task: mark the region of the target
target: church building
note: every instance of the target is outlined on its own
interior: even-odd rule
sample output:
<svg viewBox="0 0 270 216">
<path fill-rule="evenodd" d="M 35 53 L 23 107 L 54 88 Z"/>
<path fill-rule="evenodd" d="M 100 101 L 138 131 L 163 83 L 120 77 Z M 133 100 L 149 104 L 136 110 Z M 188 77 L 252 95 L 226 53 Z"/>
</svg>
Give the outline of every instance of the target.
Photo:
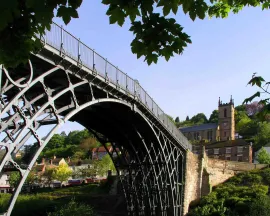
<svg viewBox="0 0 270 216">
<path fill-rule="evenodd" d="M 218 123 L 210 123 L 204 124 L 188 127 L 179 128 L 180 131 L 186 136 L 188 140 L 206 140 L 210 142 L 222 141 L 231 140 L 235 140 L 235 126 L 234 113 L 235 111 L 233 98 L 232 100 L 232 96 L 229 103 L 223 103 L 221 102 L 219 97 L 218 108 Z"/>
</svg>

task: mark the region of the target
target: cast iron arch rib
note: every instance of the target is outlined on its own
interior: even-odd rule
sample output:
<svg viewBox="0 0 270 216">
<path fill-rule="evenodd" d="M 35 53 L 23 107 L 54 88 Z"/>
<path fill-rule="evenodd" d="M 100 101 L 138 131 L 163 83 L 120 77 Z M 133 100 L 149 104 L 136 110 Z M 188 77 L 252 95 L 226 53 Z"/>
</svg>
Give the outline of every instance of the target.
<svg viewBox="0 0 270 216">
<path fill-rule="evenodd" d="M 126 165 L 125 173 L 121 178 L 126 198 L 129 215 L 182 215 L 184 168 L 185 152 L 187 148 L 186 139 L 174 136 L 174 128 L 164 127 L 163 122 L 154 115 L 155 111 L 153 105 L 141 103 L 142 94 L 135 91 L 135 95 L 112 82 L 105 75 L 105 79 L 82 65 L 78 66 L 73 58 L 59 56 L 53 47 L 48 47 L 38 54 L 32 56 L 29 62 L 30 67 L 21 66 L 14 70 L 5 70 L 1 97 L 1 125 L 0 132 L 7 134 L 0 144 L 6 149 L 6 153 L 1 162 L 0 167 L 1 172 L 9 163 L 21 174 L 21 179 L 14 192 L 5 216 L 10 215 L 20 191 L 30 171 L 39 155 L 50 139 L 63 124 L 69 120 L 76 121 L 80 123 L 90 130 L 100 131 L 113 142 L 114 149 L 118 148 L 130 155 L 121 162 Z M 13 157 L 27 142 L 31 137 L 36 140 L 37 150 L 27 165 L 17 164 Z M 46 125 L 54 126 L 43 139 L 40 131 Z M 107 124 L 118 130 L 117 136 L 112 136 L 111 128 L 103 126 Z M 103 118 L 102 122 L 98 122 L 98 116 Z"/>
</svg>

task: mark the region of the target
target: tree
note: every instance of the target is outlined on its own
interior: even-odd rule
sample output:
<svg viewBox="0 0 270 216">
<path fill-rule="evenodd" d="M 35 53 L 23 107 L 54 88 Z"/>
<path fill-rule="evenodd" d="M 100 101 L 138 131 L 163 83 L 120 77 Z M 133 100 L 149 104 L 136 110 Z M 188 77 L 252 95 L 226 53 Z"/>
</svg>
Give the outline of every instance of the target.
<svg viewBox="0 0 270 216">
<path fill-rule="evenodd" d="M 178 115 L 175 119 L 175 122 L 178 123 L 180 122 Z"/>
<path fill-rule="evenodd" d="M 84 139 L 80 144 L 80 149 L 85 150 L 83 151 L 88 151 L 93 148 L 101 146 L 101 143 L 97 141 L 97 139 L 93 137 L 91 137 Z"/>
<path fill-rule="evenodd" d="M 50 186 L 53 180 L 54 180 L 54 176 L 55 168 L 46 167 L 45 171 L 41 174 L 41 180 L 43 183 L 44 184 L 48 186 Z"/>
<path fill-rule="evenodd" d="M 109 7 L 106 14 L 109 16 L 110 24 L 116 23 L 120 26 L 124 25 L 125 20 L 129 18 L 131 22 L 131 30 L 136 37 L 131 43 L 131 51 L 139 57 L 144 56 L 148 64 L 156 63 L 159 57 L 164 57 L 167 61 L 175 54 L 181 54 L 186 46 L 191 42 L 190 37 L 183 31 L 183 27 L 177 23 L 175 19 L 171 17 L 171 12 L 175 14 L 179 13 L 179 8 L 194 21 L 196 18 L 203 19 L 208 15 L 210 17 L 219 17 L 223 18 L 227 17 L 230 11 L 237 13 L 245 6 L 251 6 L 255 7 L 260 6 L 264 9 L 268 9 L 270 5 L 269 1 L 265 0 L 255 0 L 251 1 L 247 0 L 233 0 L 229 1 L 225 0 L 213 0 L 209 1 L 203 0 L 192 1 L 182 0 L 169 1 L 161 0 L 128 0 L 124 1 L 104 0 L 101 2 Z M 44 34 L 46 30 L 50 30 L 50 25 L 55 15 L 63 19 L 64 23 L 68 24 L 72 18 L 79 18 L 77 10 L 81 5 L 82 0 L 56 0 L 52 1 L 46 0 L 41 0 L 37 1 L 31 0 L 10 0 L 0 2 L 0 61 L 6 67 L 15 66 L 26 62 L 29 58 L 31 52 L 37 52 L 42 46 L 39 40 L 39 36 Z"/>
<path fill-rule="evenodd" d="M 262 147 L 259 152 L 257 156 L 257 159 L 260 164 L 270 164 L 270 156 L 269 154 L 264 147 Z"/>
<path fill-rule="evenodd" d="M 70 178 L 72 174 L 72 170 L 67 166 L 69 165 L 62 163 L 64 164 L 60 164 L 57 168 L 56 167 L 53 173 L 53 179 L 57 180 L 61 182 L 61 186 L 63 182 L 68 180 L 69 176 Z"/>
<path fill-rule="evenodd" d="M 93 136 L 87 129 L 83 129 L 85 130 L 77 131 L 77 130 L 70 132 L 66 138 L 65 142 L 67 146 L 67 144 L 79 145 L 83 140 Z"/>
<path fill-rule="evenodd" d="M 25 182 L 27 184 L 30 186 L 31 186 L 38 181 L 38 177 L 36 173 L 32 170 L 33 171 L 29 171 L 31 172 L 29 173 Z"/>
<path fill-rule="evenodd" d="M 46 149 L 53 149 L 63 147 L 65 144 L 65 136 L 63 136 L 59 134 L 54 134 L 52 138 L 49 141 L 46 146 Z"/>
<path fill-rule="evenodd" d="M 203 124 L 208 122 L 207 117 L 206 118 L 205 114 L 201 113 L 198 113 L 198 114 L 194 116 L 190 119 L 192 123 L 193 122 L 195 124 Z"/>
<path fill-rule="evenodd" d="M 219 115 L 219 114 L 218 110 L 214 110 L 210 116 L 209 121 L 209 123 L 218 123 Z"/>
<path fill-rule="evenodd" d="M 10 186 L 14 188 L 18 185 L 21 178 L 20 173 L 17 171 L 13 171 L 15 172 L 11 172 L 9 179 L 9 182 Z"/>
<path fill-rule="evenodd" d="M 35 153 L 38 149 L 39 147 L 38 143 L 35 143 L 31 145 L 25 145 L 24 149 L 24 153 L 21 159 L 21 161 L 25 163 L 25 164 L 29 164 L 31 161 Z"/>
<path fill-rule="evenodd" d="M 238 133 L 242 136 L 243 136 L 244 139 L 248 139 L 253 137 L 257 134 L 258 126 L 258 122 L 255 120 L 250 119 L 248 116 L 244 116 L 236 125 L 236 129 Z"/>
<path fill-rule="evenodd" d="M 188 115 L 186 118 L 186 121 L 190 121 L 190 119 Z"/>
<path fill-rule="evenodd" d="M 243 104 L 251 102 L 256 98 L 260 98 L 262 99 L 258 102 L 258 106 L 259 105 L 262 107 L 258 113 L 257 116 L 261 121 L 270 121 L 270 102 L 269 104 L 270 98 L 270 92 L 268 89 L 270 85 L 270 82 L 265 81 L 263 77 L 259 76 L 256 76 L 256 73 L 254 73 L 251 80 L 248 83 L 248 85 L 255 86 L 259 87 L 260 91 L 258 91 L 254 94 L 248 98 L 245 99 L 243 103 Z M 270 4 L 270 3 L 268 3 L 268 8 Z M 263 98 L 260 97 L 263 96 Z"/>
<path fill-rule="evenodd" d="M 104 176 L 107 172 L 108 170 L 115 171 L 115 167 L 112 160 L 111 159 L 109 154 L 106 154 L 97 165 L 97 174 L 101 176 Z"/>
<path fill-rule="evenodd" d="M 263 104 L 261 104 L 256 101 L 253 102 L 245 105 L 247 115 L 251 117 L 255 116 L 258 113 L 263 109 Z"/>
<path fill-rule="evenodd" d="M 254 145 L 255 150 L 260 148 L 260 147 L 264 146 L 269 143 L 270 143 L 270 123 L 264 122 L 260 122 L 262 123 L 259 123 L 257 131 L 258 131 L 257 133 L 254 137 L 255 147 Z"/>
</svg>

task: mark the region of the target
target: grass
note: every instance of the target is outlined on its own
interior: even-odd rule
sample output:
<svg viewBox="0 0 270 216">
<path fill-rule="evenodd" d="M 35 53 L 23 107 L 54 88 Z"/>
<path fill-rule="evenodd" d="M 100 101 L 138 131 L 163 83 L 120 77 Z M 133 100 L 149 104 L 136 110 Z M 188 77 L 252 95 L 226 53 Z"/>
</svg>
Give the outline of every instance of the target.
<svg viewBox="0 0 270 216">
<path fill-rule="evenodd" d="M 34 194 L 21 194 L 18 198 L 11 216 L 47 216 L 48 212 L 54 211 L 56 207 L 60 207 L 69 202 L 74 198 L 79 202 L 83 202 L 88 199 L 89 199 L 91 195 L 99 194 L 103 194 L 107 193 L 107 189 L 106 185 L 88 184 L 83 186 L 67 187 L 63 188 L 53 189 L 48 188 L 40 189 Z M 0 212 L 2 213 L 6 211 L 11 194 L 0 194 Z"/>
</svg>

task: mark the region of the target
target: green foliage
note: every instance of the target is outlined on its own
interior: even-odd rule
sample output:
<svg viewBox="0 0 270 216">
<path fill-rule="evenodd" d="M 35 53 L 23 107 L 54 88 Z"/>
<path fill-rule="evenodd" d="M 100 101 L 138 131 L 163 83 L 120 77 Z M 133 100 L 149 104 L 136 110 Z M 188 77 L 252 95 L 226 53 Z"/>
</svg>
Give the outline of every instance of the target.
<svg viewBox="0 0 270 216">
<path fill-rule="evenodd" d="M 41 178 L 42 179 L 44 184 L 48 186 L 50 186 L 50 185 L 54 179 L 53 180 L 54 176 L 55 168 L 46 167 L 45 171 L 42 173 Z"/>
<path fill-rule="evenodd" d="M 67 181 L 70 176 L 71 178 L 72 172 L 72 170 L 67 166 L 69 165 L 62 163 L 64 164 L 60 164 L 57 168 L 54 169 L 52 176 L 52 178 L 61 182 L 61 184 L 65 181 Z"/>
<path fill-rule="evenodd" d="M 259 152 L 257 156 L 257 159 L 259 163 L 264 164 L 270 164 L 270 155 L 266 150 L 266 149 L 262 147 Z"/>
<path fill-rule="evenodd" d="M 125 20 L 129 18 L 131 23 L 130 31 L 135 35 L 135 39 L 131 43 L 132 52 L 139 58 L 145 55 L 145 60 L 148 64 L 157 63 L 159 57 L 164 57 L 167 61 L 175 54 L 181 54 L 186 46 L 191 43 L 190 37 L 183 31 L 183 27 L 173 18 L 171 18 L 172 13 L 175 15 L 179 13 L 180 9 L 194 21 L 196 18 L 203 19 L 208 15 L 211 17 L 219 17 L 223 18 L 227 17 L 230 11 L 237 13 L 245 6 L 251 6 L 255 7 L 260 6 L 264 9 L 268 9 L 270 4 L 268 1 L 252 0 L 254 1 L 245 0 L 241 1 L 237 0 L 213 0 L 209 1 L 201 0 L 176 0 L 172 1 L 158 0 L 139 0 L 135 1 L 131 0 L 122 1 L 116 0 L 102 0 L 102 3 L 109 7 L 106 13 L 109 17 L 110 24 L 116 23 L 120 26 L 124 25 Z M 10 0 L 0 2 L 0 62 L 7 67 L 13 67 L 26 62 L 29 58 L 31 52 L 37 52 L 41 49 L 42 45 L 39 40 L 40 35 L 44 34 L 45 30 L 49 30 L 54 16 L 61 17 L 65 24 L 68 24 L 72 18 L 78 18 L 79 16 L 77 11 L 83 0 L 53 0 L 55 1 L 41 0 L 37 1 L 31 0 L 26 0 L 22 1 L 16 0 Z"/>
<path fill-rule="evenodd" d="M 209 123 L 218 123 L 218 120 L 219 114 L 218 110 L 214 110 L 210 116 L 209 121 Z"/>
<path fill-rule="evenodd" d="M 109 169 L 110 170 L 115 172 L 116 171 L 113 162 L 110 157 L 109 154 L 106 154 L 99 162 L 97 166 L 97 174 L 101 176 L 107 175 L 106 174 Z"/>
<path fill-rule="evenodd" d="M 20 173 L 18 172 L 11 172 L 9 179 L 9 182 L 10 186 L 15 188 L 18 184 L 21 178 Z"/>
<path fill-rule="evenodd" d="M 180 122 L 179 117 L 176 117 L 175 119 L 175 123 L 179 123 Z"/>
<path fill-rule="evenodd" d="M 24 149 L 24 154 L 21 159 L 21 161 L 25 163 L 25 164 L 29 164 L 31 161 L 35 153 L 38 149 L 39 147 L 38 143 L 34 143 L 33 145 L 26 145 Z"/>
<path fill-rule="evenodd" d="M 73 131 L 71 132 L 67 135 L 63 132 L 59 134 L 55 134 L 48 143 L 44 149 L 39 157 L 39 162 L 43 157 L 50 158 L 54 156 L 58 157 L 63 158 L 71 157 L 76 160 L 81 159 L 85 159 L 90 157 L 92 148 L 97 147 L 101 145 L 88 130 L 84 129 L 85 130 L 77 131 Z"/>
<path fill-rule="evenodd" d="M 268 196 L 261 196 L 259 197 L 251 203 L 250 210 L 250 216 L 269 216 L 270 214 L 270 197 Z"/>
<path fill-rule="evenodd" d="M 246 216 L 248 215 L 253 216 L 258 215 L 257 213 L 261 211 L 263 215 L 269 215 L 269 204 L 268 189 L 270 181 L 270 168 L 263 170 L 254 170 L 247 172 L 241 173 L 231 178 L 226 182 L 214 188 L 213 192 L 208 195 L 201 198 L 199 202 L 190 207 L 190 211 L 187 216 L 215 215 L 238 216 Z"/>
<path fill-rule="evenodd" d="M 82 215 L 87 216 L 92 216 L 94 215 L 92 207 L 91 207 L 88 205 L 81 203 L 77 203 L 73 198 L 69 203 L 63 206 L 54 212 L 48 214 L 48 216 L 67 216 L 65 215 L 74 216 Z"/>
<path fill-rule="evenodd" d="M 257 133 L 254 137 L 255 146 L 255 150 L 256 150 L 269 143 L 270 143 L 270 123 L 264 122 L 260 122 L 258 126 Z"/>
<path fill-rule="evenodd" d="M 258 91 L 254 94 L 248 98 L 245 99 L 243 103 L 244 105 L 244 103 L 248 104 L 248 103 L 253 101 L 256 98 L 261 98 L 259 102 L 257 103 L 262 107 L 258 113 L 257 112 L 257 117 L 262 121 L 269 121 L 270 119 L 270 102 L 269 104 L 270 98 L 270 93 L 268 90 L 270 83 L 270 82 L 265 81 L 263 77 L 255 75 L 257 74 L 255 73 L 254 73 L 251 80 L 248 83 L 249 85 L 258 87 L 260 91 Z M 267 7 L 269 8 L 269 1 Z M 264 5 L 263 8 L 265 5 L 264 3 Z"/>
<path fill-rule="evenodd" d="M 198 114 L 194 116 L 191 118 L 191 122 L 193 122 L 195 124 L 203 124 L 208 122 L 207 117 L 206 118 L 205 114 L 201 113 L 198 113 Z"/>
<path fill-rule="evenodd" d="M 54 16 L 54 10 L 57 10 L 57 16 L 62 18 L 66 24 L 70 21 L 71 17 L 76 18 L 78 17 L 76 10 L 81 4 L 82 0 L 60 0 L 56 1 L 38 0 L 40 1 L 28 0 L 21 1 L 17 0 L 11 0 L 7 1 L 1 1 L 0 6 L 0 62 L 4 64 L 7 67 L 20 65 L 20 63 L 24 63 L 29 59 L 31 51 L 36 52 L 42 47 L 38 36 L 44 34 L 45 30 L 50 29 L 50 25 Z M 33 37 L 36 40 L 32 40 Z"/>
<path fill-rule="evenodd" d="M 46 147 L 46 149 L 52 149 L 61 147 L 65 145 L 65 139 L 67 138 L 59 134 L 54 134 L 53 136 L 47 144 Z"/>
<path fill-rule="evenodd" d="M 12 216 L 47 216 L 48 211 L 53 213 L 54 209 L 59 209 L 66 205 L 74 197 L 78 203 L 84 203 L 92 199 L 94 194 L 102 194 L 104 189 L 98 185 L 88 184 L 83 186 L 60 188 L 56 189 L 48 188 L 42 188 L 38 190 L 36 194 L 20 194 L 17 200 L 13 211 L 12 212 Z M 0 194 L 0 212 L 5 212 L 8 205 L 8 202 L 10 198 L 11 194 Z M 68 216 L 71 214 L 65 214 Z M 78 214 L 79 216 L 84 214 Z"/>
</svg>

